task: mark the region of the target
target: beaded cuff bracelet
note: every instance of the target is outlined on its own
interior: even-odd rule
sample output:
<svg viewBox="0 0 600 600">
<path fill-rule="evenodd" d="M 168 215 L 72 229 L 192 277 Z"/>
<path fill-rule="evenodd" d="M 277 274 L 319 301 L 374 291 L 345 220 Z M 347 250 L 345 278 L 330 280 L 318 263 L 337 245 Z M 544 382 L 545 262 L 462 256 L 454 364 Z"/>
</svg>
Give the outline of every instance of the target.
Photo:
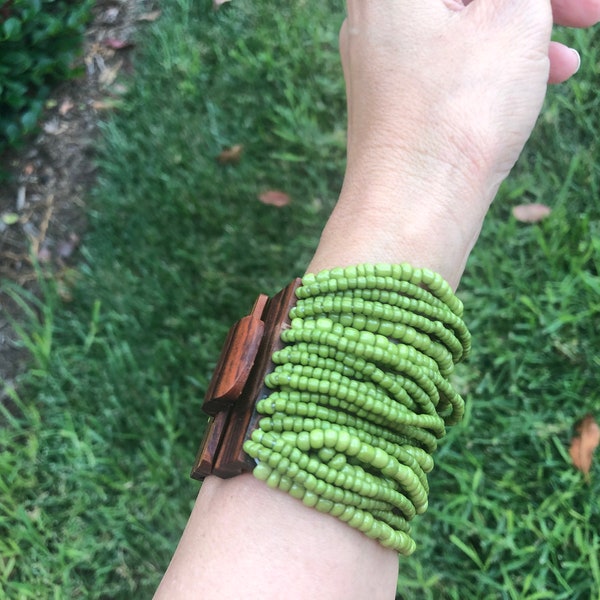
<svg viewBox="0 0 600 600">
<path fill-rule="evenodd" d="M 415 548 L 408 521 L 427 509 L 428 484 L 426 475 L 433 467 L 432 454 L 447 425 L 459 421 L 464 412 L 464 402 L 448 380 L 456 364 L 470 351 L 470 335 L 462 319 L 462 304 L 439 274 L 405 265 L 379 264 L 328 270 L 293 282 L 272 299 L 260 295 L 252 312 L 231 329 L 205 399 L 204 408 L 212 417 L 191 476 L 200 479 L 210 474 L 228 478 L 246 471 L 303 501 L 306 505 L 334 516 L 403 554 L 410 554 Z"/>
</svg>

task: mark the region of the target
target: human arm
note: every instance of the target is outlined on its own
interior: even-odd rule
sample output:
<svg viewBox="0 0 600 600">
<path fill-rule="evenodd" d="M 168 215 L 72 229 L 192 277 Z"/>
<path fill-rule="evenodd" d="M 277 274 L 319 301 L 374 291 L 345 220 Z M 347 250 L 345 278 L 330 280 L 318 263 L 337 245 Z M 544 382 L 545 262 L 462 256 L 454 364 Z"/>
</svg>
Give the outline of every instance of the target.
<svg viewBox="0 0 600 600">
<path fill-rule="evenodd" d="M 514 161 L 516 154 L 496 156 L 497 148 L 484 148 L 474 153 L 483 171 L 482 182 L 469 168 L 473 155 L 457 161 L 455 147 L 437 141 L 445 123 L 442 117 L 435 130 L 429 131 L 426 120 L 413 119 L 419 112 L 402 111 L 403 104 L 418 101 L 419 89 L 396 103 L 382 100 L 387 93 L 393 101 L 397 99 L 398 88 L 378 89 L 374 100 L 381 99 L 381 110 L 373 110 L 371 97 L 366 111 L 357 109 L 376 81 L 361 79 L 360 69 L 347 63 L 357 55 L 363 56 L 371 37 L 355 45 L 345 60 L 346 77 L 349 83 L 350 125 L 348 170 L 340 202 L 324 233 L 319 249 L 309 269 L 313 271 L 335 264 L 380 261 L 421 263 L 443 273 L 449 279 L 458 279 L 464 255 L 477 231 L 498 175 L 479 155 L 489 151 L 491 163 Z M 225 482 L 209 478 L 204 485 L 191 521 L 163 586 L 164 597 L 227 597 L 392 598 L 395 587 L 398 560 L 394 553 L 384 549 L 340 522 L 307 508 L 285 495 L 271 490 L 248 475 Z M 399 78 L 394 84 L 407 87 L 407 77 L 390 65 L 391 56 L 371 55 L 368 67 L 389 68 Z M 453 223 L 452 202 L 466 214 L 459 214 L 466 222 Z M 421 151 L 422 137 L 430 135 L 433 141 Z M 372 117 L 389 117 L 395 128 L 390 129 L 387 119 L 360 121 Z M 350 16 L 357 16 L 356 5 L 349 5 Z M 378 15 L 360 15 L 361 23 Z M 178 580 L 183 595 L 179 596 L 174 592 Z M 453 181 L 444 169 L 453 166 Z M 380 34 L 383 15 L 375 23 Z M 447 250 L 460 247 L 454 258 Z M 400 165 L 409 165 L 400 171 L 403 176 L 396 179 Z M 469 120 L 471 114 L 467 109 L 461 118 Z M 474 102 L 483 102 L 478 90 Z M 435 110 L 434 98 L 425 96 Z M 448 181 L 455 188 L 446 190 Z M 458 122 L 455 114 L 450 124 Z M 545 78 L 539 86 L 545 89 Z"/>
<path fill-rule="evenodd" d="M 438 271 L 456 288 L 469 253 L 479 234 L 482 222 L 499 186 L 513 166 L 531 132 L 545 96 L 547 81 L 562 81 L 576 71 L 579 59 L 570 49 L 550 41 L 552 19 L 550 2 L 473 2 L 466 7 L 450 0 L 426 3 L 417 10 L 409 3 L 361 2 L 349 3 L 349 16 L 342 29 L 340 41 L 348 98 L 348 163 L 342 192 L 310 268 L 315 270 L 341 262 L 351 263 L 371 260 L 406 261 Z M 600 3 L 560 2 L 555 9 L 557 22 L 587 25 L 600 15 Z"/>
</svg>

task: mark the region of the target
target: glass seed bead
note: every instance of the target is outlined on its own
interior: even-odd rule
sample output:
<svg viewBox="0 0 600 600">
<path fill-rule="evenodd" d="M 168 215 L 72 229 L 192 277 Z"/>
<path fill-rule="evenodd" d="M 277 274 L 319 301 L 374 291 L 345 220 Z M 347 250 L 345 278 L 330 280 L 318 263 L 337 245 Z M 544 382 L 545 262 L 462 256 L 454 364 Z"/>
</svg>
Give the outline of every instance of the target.
<svg viewBox="0 0 600 600">
<path fill-rule="evenodd" d="M 357 455 L 360 451 L 361 443 L 359 439 L 355 437 L 351 437 L 350 442 L 347 448 L 346 453 L 347 455 L 352 457 Z"/>
<path fill-rule="evenodd" d="M 302 499 L 302 503 L 310 508 L 314 508 L 319 500 L 319 496 L 316 494 L 312 492 L 306 491 L 303 496 Z"/>
<path fill-rule="evenodd" d="M 337 455 L 331 444 L 325 443 L 324 447 L 318 451 L 318 455 L 319 459 L 325 463 L 329 463 Z M 325 434 L 327 440 L 327 431 Z"/>
<path fill-rule="evenodd" d="M 263 447 L 259 447 L 258 450 L 257 455 L 258 453 L 257 459 L 266 464 L 271 453 L 270 449 Z"/>
<path fill-rule="evenodd" d="M 296 432 L 288 431 L 282 431 L 284 432 L 280 432 L 279 436 L 281 440 L 291 445 L 295 445 L 296 443 L 297 436 Z"/>
<path fill-rule="evenodd" d="M 333 449 L 338 441 L 338 432 L 332 429 L 327 429 L 324 433 L 324 438 L 323 442 L 325 447 L 329 449 Z"/>
<path fill-rule="evenodd" d="M 357 529 L 361 529 L 364 522 L 364 514 L 366 514 L 362 511 L 357 510 L 348 522 L 349 525 Z"/>
<path fill-rule="evenodd" d="M 340 503 L 336 502 L 335 501 L 332 508 L 329 513 L 330 514 L 335 517 L 339 518 L 340 515 L 346 510 L 346 506 Z"/>
<path fill-rule="evenodd" d="M 331 514 L 332 510 L 333 510 L 334 504 L 331 500 L 328 500 L 320 497 L 315 507 L 320 512 L 328 514 Z"/>
<path fill-rule="evenodd" d="M 314 493 L 318 495 L 319 496 L 321 496 L 327 492 L 327 482 L 320 478 L 317 478 L 317 482 L 315 486 Z"/>
<path fill-rule="evenodd" d="M 345 454 L 347 449 L 350 444 L 351 437 L 349 433 L 345 431 L 340 431 L 337 438 L 335 449 L 338 453 L 342 453 Z"/>
<path fill-rule="evenodd" d="M 330 470 L 323 479 L 327 483 L 333 485 L 337 481 L 338 473 L 334 468 L 331 468 Z"/>
<path fill-rule="evenodd" d="M 322 429 L 313 429 L 310 433 L 310 444 L 312 449 L 319 449 L 323 447 L 324 443 L 324 433 Z"/>
<path fill-rule="evenodd" d="M 291 478 L 287 476 L 280 473 L 279 483 L 278 488 L 285 492 L 289 492 L 294 482 Z"/>
<path fill-rule="evenodd" d="M 274 489 L 280 487 L 281 476 L 280 475 L 277 471 L 273 471 L 268 477 L 266 480 L 267 485 L 271 488 Z"/>
<path fill-rule="evenodd" d="M 329 465 L 331 468 L 335 470 L 339 470 L 343 468 L 347 463 L 346 464 L 346 459 L 344 455 L 340 453 L 338 453 L 334 458 L 329 461 Z M 339 440 L 339 435 L 338 438 Z"/>
<path fill-rule="evenodd" d="M 293 497 L 297 499 L 302 500 L 303 497 L 306 491 L 301 485 L 295 482 L 294 482 L 288 491 L 289 494 Z"/>
<path fill-rule="evenodd" d="M 253 470 L 253 475 L 260 480 L 266 481 L 270 475 L 272 471 L 272 469 L 266 465 L 259 462 Z"/>
<path fill-rule="evenodd" d="M 286 475 L 294 480 L 300 470 L 300 468 L 297 463 L 298 462 L 292 462 L 288 467 L 285 472 L 286 472 Z"/>
<path fill-rule="evenodd" d="M 306 472 L 305 476 L 297 478 L 300 482 L 303 479 L 302 483 L 306 490 L 313 492 L 317 485 L 317 479 L 312 473 Z"/>
<path fill-rule="evenodd" d="M 268 455 L 263 453 L 264 458 L 259 455 L 259 457 L 262 461 L 266 463 L 272 468 L 276 468 L 282 461 L 283 457 L 279 453 L 271 451 L 269 452 L 267 448 Z"/>
<path fill-rule="evenodd" d="M 356 513 L 356 509 L 355 508 L 351 506 L 347 506 L 343 512 L 339 515 L 339 517 L 342 521 L 347 522 L 351 520 L 355 514 Z"/>
<path fill-rule="evenodd" d="M 371 461 L 370 461 L 373 467 L 379 469 L 383 469 L 388 463 L 389 459 L 389 455 L 379 448 L 374 448 L 374 455 Z"/>
<path fill-rule="evenodd" d="M 365 463 L 372 463 L 375 455 L 375 448 L 367 444 L 363 444 L 357 456 L 359 460 Z"/>
<path fill-rule="evenodd" d="M 309 451 L 311 448 L 310 441 L 310 437 L 308 432 L 303 432 L 298 435 L 296 440 L 296 444 L 299 449 L 305 452 Z"/>
</svg>

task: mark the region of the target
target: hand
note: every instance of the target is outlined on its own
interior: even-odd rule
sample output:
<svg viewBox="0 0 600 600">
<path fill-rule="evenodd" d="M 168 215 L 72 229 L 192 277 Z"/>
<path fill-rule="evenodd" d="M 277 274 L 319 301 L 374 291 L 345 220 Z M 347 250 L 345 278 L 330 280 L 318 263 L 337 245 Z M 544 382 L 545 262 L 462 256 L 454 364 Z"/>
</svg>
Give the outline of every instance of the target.
<svg viewBox="0 0 600 600">
<path fill-rule="evenodd" d="M 372 260 L 409 260 L 436 269 L 456 285 L 491 201 L 520 154 L 542 106 L 548 81 L 562 81 L 578 70 L 579 56 L 565 46 L 550 43 L 553 11 L 549 0 L 476 0 L 466 6 L 458 0 L 429 0 L 417 4 L 404 1 L 348 0 L 348 15 L 339 37 L 348 97 L 348 163 L 344 186 L 337 208 L 327 227 L 315 261 L 310 265 L 345 261 L 328 241 L 329 235 L 352 241 L 350 256 Z M 554 4 L 554 19 L 567 24 L 585 25 L 600 18 L 599 0 L 562 0 Z"/>
</svg>

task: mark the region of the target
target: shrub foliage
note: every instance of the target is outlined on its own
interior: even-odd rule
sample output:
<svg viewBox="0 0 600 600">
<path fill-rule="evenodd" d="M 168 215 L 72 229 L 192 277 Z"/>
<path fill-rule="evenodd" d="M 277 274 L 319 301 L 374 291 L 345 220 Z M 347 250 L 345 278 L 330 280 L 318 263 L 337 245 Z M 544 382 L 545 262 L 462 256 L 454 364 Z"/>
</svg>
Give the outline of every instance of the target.
<svg viewBox="0 0 600 600">
<path fill-rule="evenodd" d="M 0 0 L 0 153 L 10 146 L 16 145 L 24 135 L 34 130 L 44 104 L 52 85 L 69 77 L 73 72 L 74 61 L 80 49 L 84 27 L 91 13 L 92 0 Z"/>
</svg>

